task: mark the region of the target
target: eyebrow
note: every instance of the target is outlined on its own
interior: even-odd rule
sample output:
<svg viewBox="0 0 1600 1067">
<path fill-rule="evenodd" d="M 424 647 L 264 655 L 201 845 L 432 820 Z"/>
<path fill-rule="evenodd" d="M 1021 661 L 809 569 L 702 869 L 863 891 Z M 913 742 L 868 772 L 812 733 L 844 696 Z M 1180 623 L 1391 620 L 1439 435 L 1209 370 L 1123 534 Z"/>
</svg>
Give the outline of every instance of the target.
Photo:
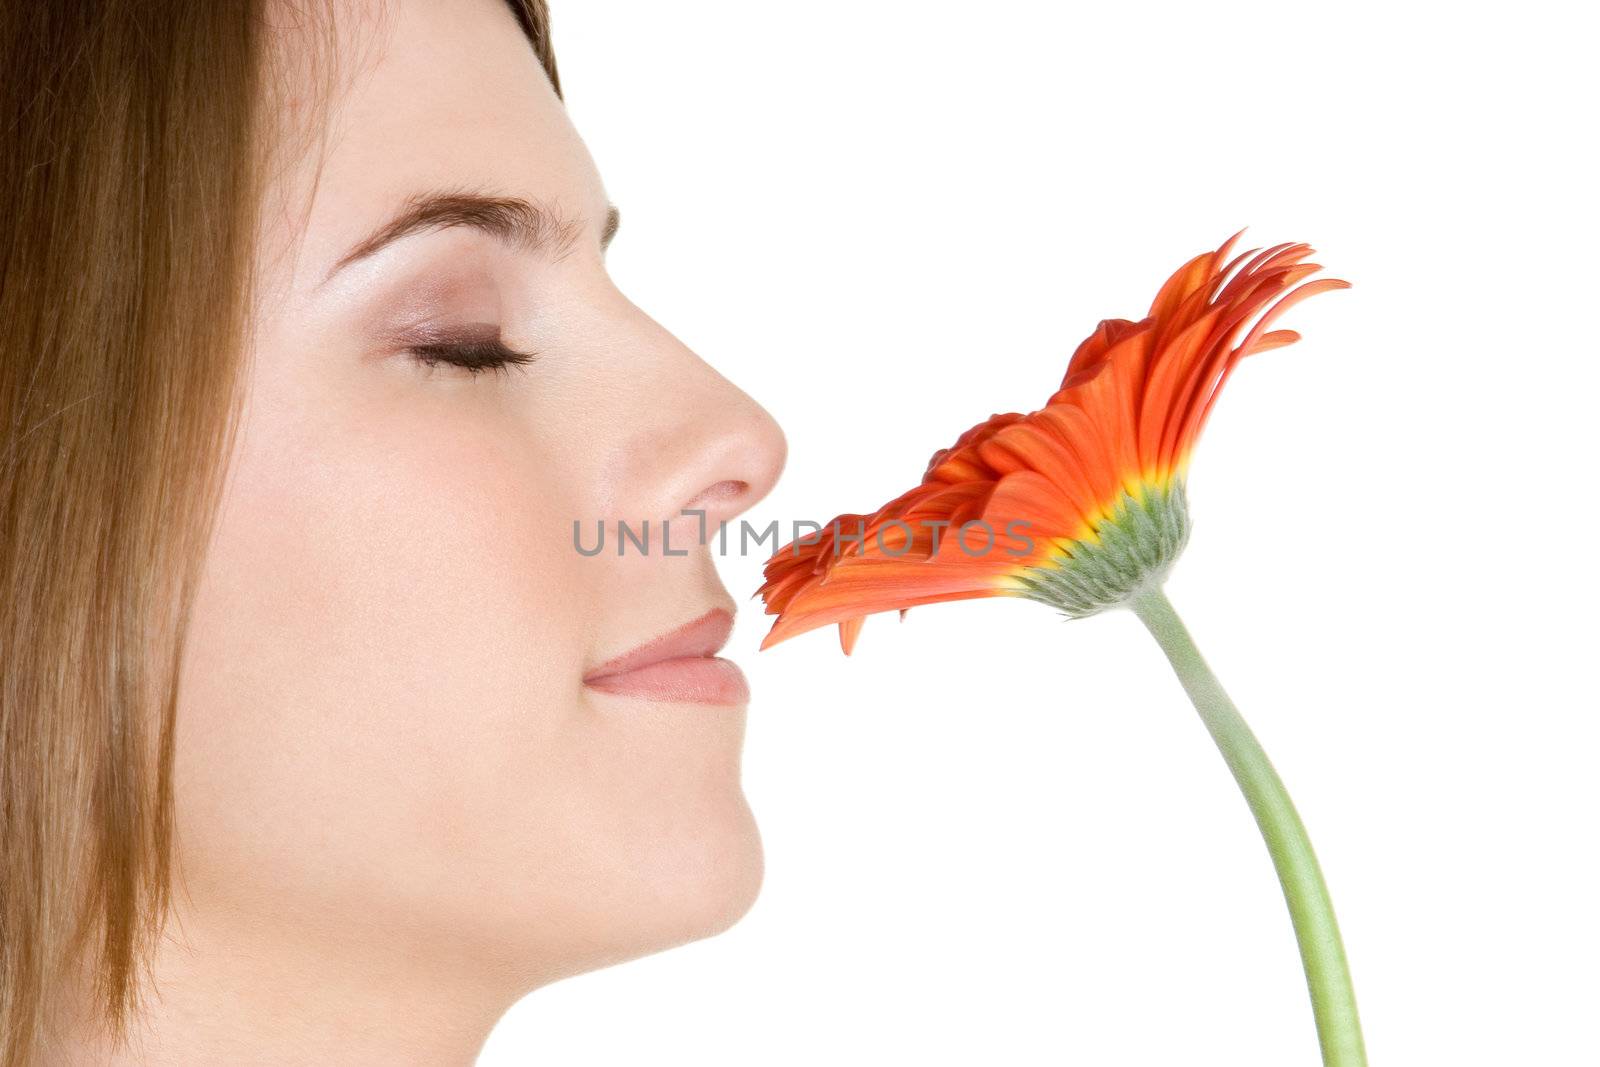
<svg viewBox="0 0 1600 1067">
<path fill-rule="evenodd" d="M 329 271 L 323 284 L 347 266 L 374 254 L 392 242 L 418 233 L 456 227 L 472 228 L 527 252 L 548 254 L 558 257 L 568 253 L 583 229 L 582 222 L 565 216 L 557 209 L 528 199 L 455 192 L 419 193 L 409 197 L 397 213 L 351 249 Z M 600 247 L 604 252 L 617 232 L 621 216 L 616 206 L 609 204 L 600 235 Z"/>
</svg>

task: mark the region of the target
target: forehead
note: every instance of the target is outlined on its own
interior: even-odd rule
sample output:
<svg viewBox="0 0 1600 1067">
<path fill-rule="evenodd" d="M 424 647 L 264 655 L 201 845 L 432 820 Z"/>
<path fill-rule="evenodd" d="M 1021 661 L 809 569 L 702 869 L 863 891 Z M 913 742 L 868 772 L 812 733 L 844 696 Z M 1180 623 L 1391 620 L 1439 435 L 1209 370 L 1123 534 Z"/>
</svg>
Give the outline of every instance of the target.
<svg viewBox="0 0 1600 1067">
<path fill-rule="evenodd" d="M 364 0 L 335 6 L 325 32 L 328 72 L 325 107 L 299 111 L 320 128 L 297 131 L 312 148 L 299 154 L 281 177 L 299 191 L 283 222 L 299 243 L 294 272 L 301 282 L 320 277 L 345 252 L 417 192 L 446 189 L 523 198 L 551 204 L 575 218 L 604 218 L 606 197 L 595 167 L 505 0 Z"/>
</svg>

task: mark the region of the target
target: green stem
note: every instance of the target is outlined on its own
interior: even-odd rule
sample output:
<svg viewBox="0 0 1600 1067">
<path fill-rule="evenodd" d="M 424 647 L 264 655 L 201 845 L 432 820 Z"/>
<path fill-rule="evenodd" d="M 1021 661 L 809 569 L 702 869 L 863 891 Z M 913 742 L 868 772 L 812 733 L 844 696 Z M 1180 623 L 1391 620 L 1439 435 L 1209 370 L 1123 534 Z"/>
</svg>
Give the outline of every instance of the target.
<svg viewBox="0 0 1600 1067">
<path fill-rule="evenodd" d="M 1205 662 L 1188 631 L 1159 587 L 1152 587 L 1130 600 L 1130 606 L 1160 644 L 1237 782 L 1257 822 L 1282 885 L 1304 965 L 1324 1064 L 1328 1067 L 1365 1067 L 1366 1057 L 1349 970 L 1329 894 L 1303 824 L 1281 780 L 1257 740 Z"/>
</svg>

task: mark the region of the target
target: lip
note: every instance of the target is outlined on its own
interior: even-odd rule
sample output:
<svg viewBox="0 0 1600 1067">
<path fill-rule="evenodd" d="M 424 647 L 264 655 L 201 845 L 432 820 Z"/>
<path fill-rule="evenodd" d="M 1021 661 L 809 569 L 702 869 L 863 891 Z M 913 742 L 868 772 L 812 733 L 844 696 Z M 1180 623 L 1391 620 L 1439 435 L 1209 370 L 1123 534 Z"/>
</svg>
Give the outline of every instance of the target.
<svg viewBox="0 0 1600 1067">
<path fill-rule="evenodd" d="M 732 661 L 715 656 L 727 641 L 733 622 L 733 614 L 724 608 L 713 608 L 700 616 L 600 665 L 584 677 L 584 685 L 599 691 L 659 701 L 733 705 L 747 703 L 750 690 L 742 671 Z"/>
</svg>

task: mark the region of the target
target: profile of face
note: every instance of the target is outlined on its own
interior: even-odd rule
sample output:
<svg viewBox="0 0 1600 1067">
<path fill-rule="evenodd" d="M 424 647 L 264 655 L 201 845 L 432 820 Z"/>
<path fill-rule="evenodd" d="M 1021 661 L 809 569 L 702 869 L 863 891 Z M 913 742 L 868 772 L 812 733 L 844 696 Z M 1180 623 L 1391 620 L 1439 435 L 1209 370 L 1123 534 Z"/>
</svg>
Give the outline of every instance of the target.
<svg viewBox="0 0 1600 1067">
<path fill-rule="evenodd" d="M 425 964 L 431 979 L 515 995 L 545 982 L 724 930 L 750 907 L 762 878 L 761 845 L 739 782 L 746 696 L 739 675 L 716 663 L 617 681 L 617 658 L 639 647 L 709 656 L 733 607 L 698 531 L 740 513 L 768 491 L 783 464 L 784 438 L 769 415 L 617 291 L 604 268 L 609 202 L 591 159 L 504 0 L 395 0 L 340 9 L 339 92 L 318 115 L 326 136 L 269 179 L 258 252 L 261 294 L 246 365 L 244 408 L 181 667 L 176 762 L 178 936 L 253 960 L 259 972 L 315 966 L 323 997 Z M 579 552 L 573 523 L 590 549 L 599 523 L 651 526 L 649 550 Z M 672 555 L 661 551 L 661 520 L 671 519 Z M 699 619 L 679 641 L 649 643 Z"/>
</svg>

